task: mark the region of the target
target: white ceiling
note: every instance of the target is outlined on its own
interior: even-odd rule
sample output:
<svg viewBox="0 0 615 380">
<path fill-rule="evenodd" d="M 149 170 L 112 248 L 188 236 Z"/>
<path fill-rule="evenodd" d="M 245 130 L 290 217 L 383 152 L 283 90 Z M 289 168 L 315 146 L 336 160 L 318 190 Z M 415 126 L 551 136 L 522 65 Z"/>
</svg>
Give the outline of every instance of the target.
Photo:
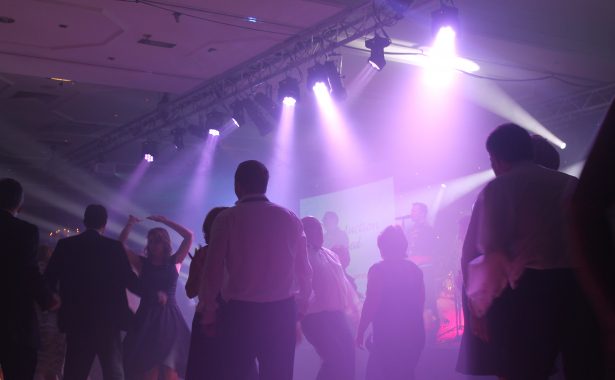
<svg viewBox="0 0 615 380">
<path fill-rule="evenodd" d="M 284 41 L 289 36 L 316 24 L 358 1 L 347 0 L 149 0 L 151 5 L 122 0 L 1 0 L 0 16 L 16 19 L 12 24 L 0 23 L 0 126 L 25 139 L 31 139 L 34 143 L 25 145 L 6 138 L 0 145 L 2 157 L 15 157 L 27 161 L 48 159 L 53 149 L 71 150 L 112 128 L 120 126 L 155 108 L 166 92 L 171 99 Z M 464 55 L 480 62 L 482 75 L 517 78 L 529 78 L 547 73 L 554 73 L 580 83 L 615 82 L 615 1 L 609 0 L 514 0 L 457 0 L 462 25 L 461 50 Z M 416 0 L 401 22 L 387 30 L 393 38 L 422 45 L 428 44 L 430 39 L 430 12 L 438 6 L 437 0 Z M 575 89 L 564 86 L 544 86 L 535 91 L 542 99 Z M 143 38 L 175 44 L 174 48 L 162 48 L 136 43 Z M 48 79 L 55 76 L 71 79 L 74 83 L 61 85 Z M 158 9 L 154 5 L 183 13 L 177 22 L 171 11 Z M 250 23 L 247 17 L 254 17 L 260 22 Z M 189 15 L 205 18 L 214 22 L 194 18 Z M 244 28 L 262 29 L 269 32 L 249 30 Z M 526 86 L 519 93 L 527 92 Z"/>
</svg>

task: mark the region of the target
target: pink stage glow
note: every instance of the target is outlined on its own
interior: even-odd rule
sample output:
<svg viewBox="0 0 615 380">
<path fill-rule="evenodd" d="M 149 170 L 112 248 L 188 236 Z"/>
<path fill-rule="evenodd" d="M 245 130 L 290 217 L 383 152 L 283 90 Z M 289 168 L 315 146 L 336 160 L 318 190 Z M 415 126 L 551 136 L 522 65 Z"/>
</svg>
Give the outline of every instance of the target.
<svg viewBox="0 0 615 380">
<path fill-rule="evenodd" d="M 350 175 L 359 174 L 363 163 L 363 157 L 360 153 L 359 147 L 355 137 L 330 94 L 326 85 L 322 84 L 315 84 L 314 89 L 315 97 L 317 102 L 322 129 L 322 137 L 326 144 L 324 148 L 326 157 L 324 162 L 329 165 L 336 175 Z"/>
<path fill-rule="evenodd" d="M 456 51 L 456 33 L 452 27 L 448 26 L 440 29 L 435 38 L 433 45 L 427 52 L 428 64 L 426 67 L 425 80 L 428 85 L 439 88 L 448 86 L 453 80 L 456 74 L 456 70 L 455 66 L 457 58 Z"/>
<path fill-rule="evenodd" d="M 293 104 L 283 102 L 282 110 L 275 138 L 275 144 L 272 157 L 269 166 L 271 173 L 271 179 L 272 185 L 269 186 L 271 199 L 283 205 L 288 206 L 292 204 L 292 196 L 294 189 L 292 186 L 294 182 L 293 174 L 295 165 L 294 144 L 294 120 L 295 108 Z"/>
</svg>

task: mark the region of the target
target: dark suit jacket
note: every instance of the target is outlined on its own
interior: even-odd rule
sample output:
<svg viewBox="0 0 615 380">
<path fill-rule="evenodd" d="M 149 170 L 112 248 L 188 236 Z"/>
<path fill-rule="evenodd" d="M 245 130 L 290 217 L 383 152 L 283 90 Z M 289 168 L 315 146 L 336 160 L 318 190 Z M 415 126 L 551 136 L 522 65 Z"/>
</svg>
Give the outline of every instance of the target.
<svg viewBox="0 0 615 380">
<path fill-rule="evenodd" d="M 79 235 L 60 240 L 57 245 L 45 272 L 45 276 L 51 289 L 58 289 L 62 302 L 59 312 L 58 322 L 60 330 L 70 333 L 86 333 L 101 329 L 126 330 L 131 323 L 132 313 L 129 308 L 125 289 L 129 289 L 139 295 L 139 281 L 130 266 L 123 245 L 118 241 L 103 236 L 94 230 L 87 230 Z"/>
<path fill-rule="evenodd" d="M 44 309 L 49 305 L 51 294 L 46 287 L 37 265 L 38 231 L 36 226 L 16 218 L 5 210 L 0 210 L 0 302 L 2 306 L 0 312 L 0 341 L 7 339 L 13 343 L 18 343 L 35 348 L 38 344 L 38 323 L 35 308 L 35 300 Z"/>
</svg>

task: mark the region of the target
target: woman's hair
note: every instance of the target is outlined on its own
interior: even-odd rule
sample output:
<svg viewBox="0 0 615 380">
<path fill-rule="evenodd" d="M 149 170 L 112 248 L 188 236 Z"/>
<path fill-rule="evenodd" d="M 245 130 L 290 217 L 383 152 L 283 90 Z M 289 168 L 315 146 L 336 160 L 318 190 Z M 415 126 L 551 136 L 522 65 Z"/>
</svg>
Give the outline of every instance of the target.
<svg viewBox="0 0 615 380">
<path fill-rule="evenodd" d="M 229 207 L 216 207 L 211 209 L 208 213 L 205 218 L 202 226 L 202 230 L 204 234 L 205 242 L 208 244 L 211 238 L 211 230 L 215 219 L 220 213 Z"/>
<path fill-rule="evenodd" d="M 387 259 L 403 258 L 407 257 L 407 251 L 408 243 L 404 233 L 401 227 L 396 225 L 390 225 L 383 230 L 379 235 L 377 239 L 377 244 L 379 248 L 382 258 L 386 260 Z"/>
<path fill-rule="evenodd" d="M 160 227 L 156 227 L 149 230 L 147 236 L 147 244 L 145 248 L 145 253 L 148 258 L 150 254 L 149 249 L 150 240 L 159 240 L 164 244 L 165 248 L 165 256 L 172 256 L 172 251 L 170 235 L 166 229 Z"/>
</svg>

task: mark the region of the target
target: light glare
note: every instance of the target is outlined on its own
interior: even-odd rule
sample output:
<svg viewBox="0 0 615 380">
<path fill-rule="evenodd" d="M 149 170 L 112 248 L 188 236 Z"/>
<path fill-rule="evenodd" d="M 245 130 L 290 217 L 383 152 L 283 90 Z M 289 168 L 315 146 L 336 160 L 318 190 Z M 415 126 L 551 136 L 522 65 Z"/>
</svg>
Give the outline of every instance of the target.
<svg viewBox="0 0 615 380">
<path fill-rule="evenodd" d="M 153 155 L 152 155 L 148 153 L 144 155 L 144 160 L 150 163 L 154 161 L 154 159 Z"/>
<path fill-rule="evenodd" d="M 220 131 L 216 129 L 209 129 L 209 135 L 214 136 L 218 136 L 220 135 Z"/>
<path fill-rule="evenodd" d="M 296 103 L 296 99 L 292 97 L 286 96 L 283 100 L 283 104 L 286 106 L 294 106 Z"/>
</svg>

